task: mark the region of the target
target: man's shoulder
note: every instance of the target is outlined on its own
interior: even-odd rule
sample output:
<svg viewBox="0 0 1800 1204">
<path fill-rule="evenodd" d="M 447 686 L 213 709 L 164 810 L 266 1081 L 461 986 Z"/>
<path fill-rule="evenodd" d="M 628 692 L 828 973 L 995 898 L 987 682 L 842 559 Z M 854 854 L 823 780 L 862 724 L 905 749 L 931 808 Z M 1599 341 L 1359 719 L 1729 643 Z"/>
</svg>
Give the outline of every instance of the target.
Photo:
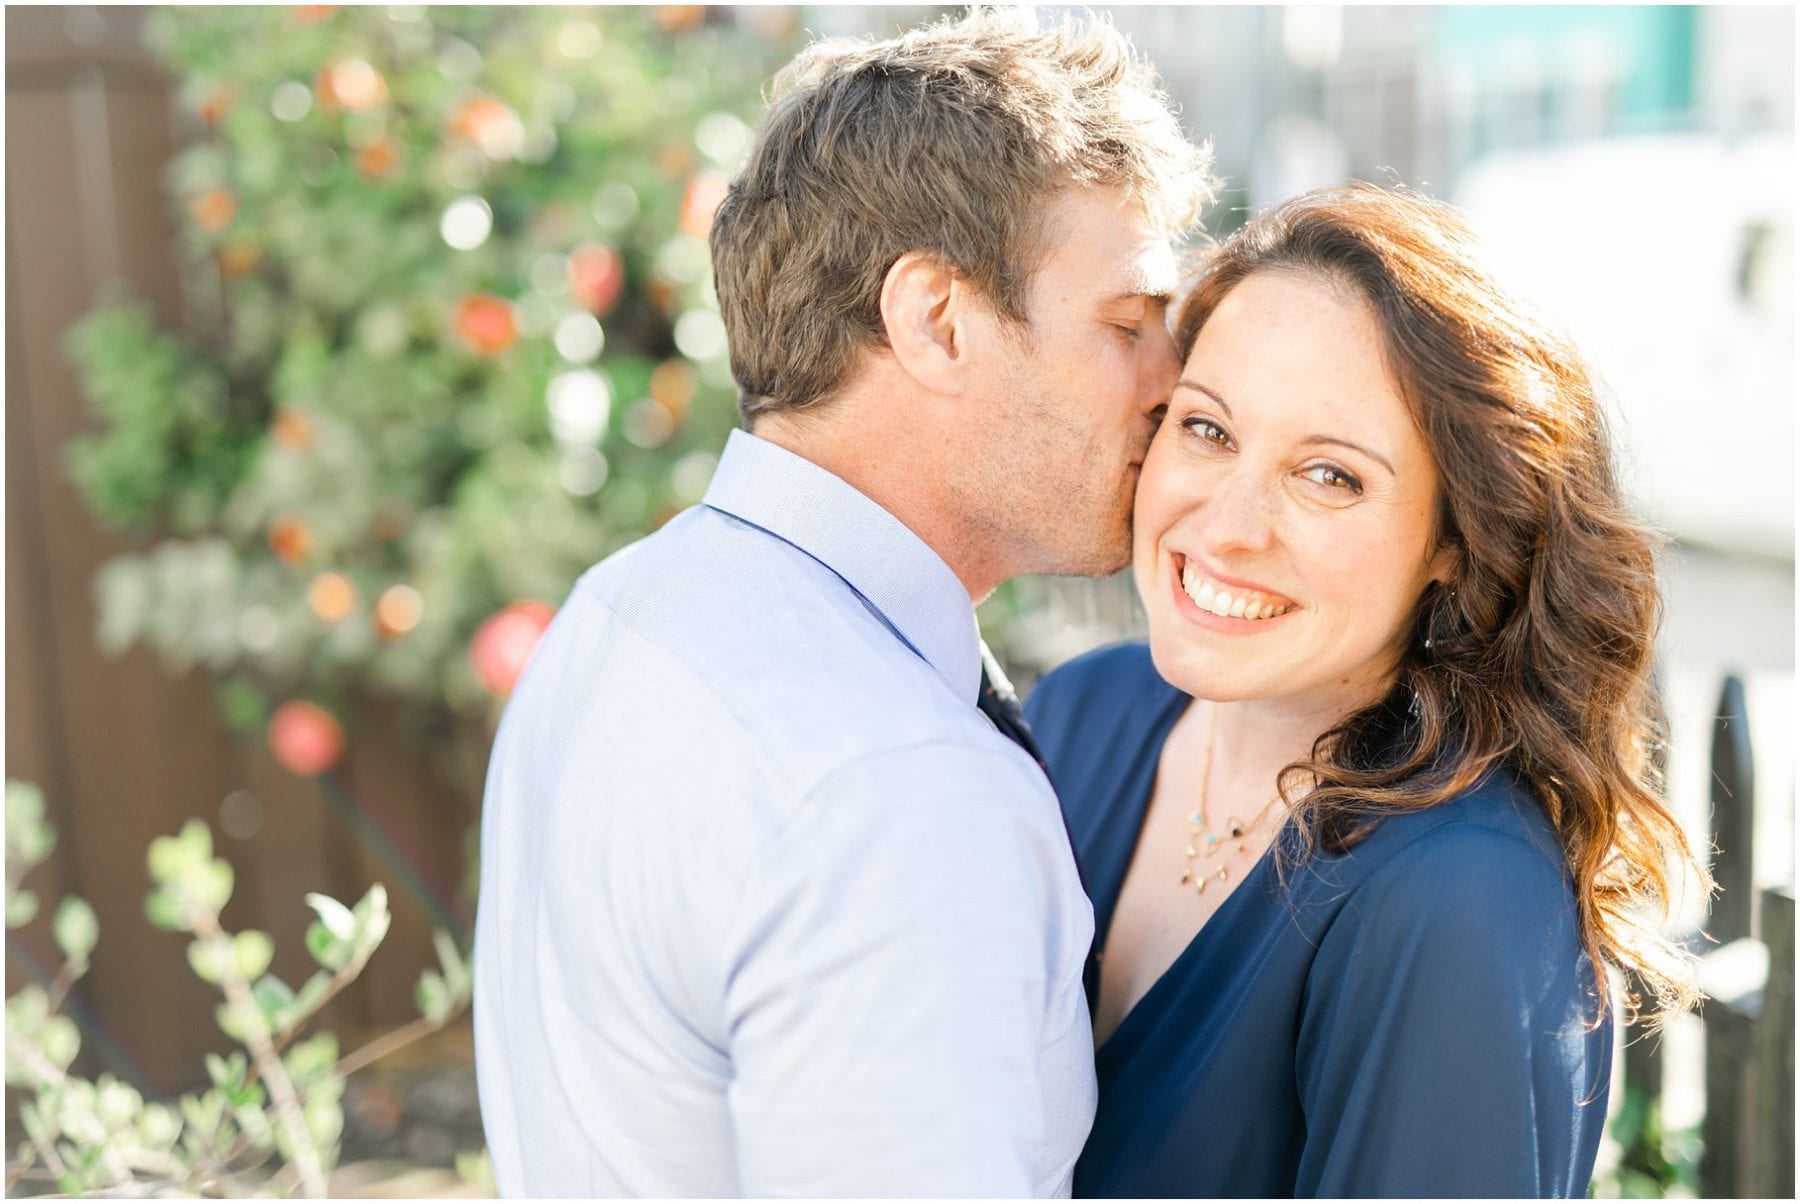
<svg viewBox="0 0 1800 1204">
<path fill-rule="evenodd" d="M 571 598 L 602 627 L 618 626 L 644 659 L 658 662 L 656 686 L 670 698 L 705 696 L 707 723 L 730 722 L 737 737 L 799 786 L 828 776 L 850 761 L 925 741 L 964 742 L 983 749 L 994 734 L 969 698 L 965 704 L 931 665 L 905 645 L 829 567 L 777 537 L 719 511 L 698 506 L 585 573 Z M 646 719 L 659 702 L 646 698 Z"/>
</svg>

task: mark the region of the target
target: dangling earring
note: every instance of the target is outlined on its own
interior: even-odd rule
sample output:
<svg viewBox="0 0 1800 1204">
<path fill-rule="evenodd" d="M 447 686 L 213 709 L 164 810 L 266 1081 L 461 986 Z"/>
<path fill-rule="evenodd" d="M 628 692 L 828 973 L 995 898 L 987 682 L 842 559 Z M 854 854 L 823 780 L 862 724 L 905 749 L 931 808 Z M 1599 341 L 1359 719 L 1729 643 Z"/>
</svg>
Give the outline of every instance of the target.
<svg viewBox="0 0 1800 1204">
<path fill-rule="evenodd" d="M 1440 652 L 1444 646 L 1457 638 L 1460 633 L 1456 629 L 1454 616 L 1455 586 L 1441 587 L 1429 609 L 1425 625 L 1424 649 L 1428 652 Z"/>
</svg>

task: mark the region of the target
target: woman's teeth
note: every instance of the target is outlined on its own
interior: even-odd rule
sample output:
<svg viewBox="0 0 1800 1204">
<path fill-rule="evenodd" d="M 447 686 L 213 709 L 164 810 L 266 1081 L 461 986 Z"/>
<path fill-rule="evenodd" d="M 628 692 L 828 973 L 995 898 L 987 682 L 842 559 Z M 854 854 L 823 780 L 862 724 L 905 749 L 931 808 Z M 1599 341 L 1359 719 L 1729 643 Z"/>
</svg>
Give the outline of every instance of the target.
<svg viewBox="0 0 1800 1204">
<path fill-rule="evenodd" d="M 1190 563 L 1184 566 L 1182 573 L 1182 584 L 1185 591 L 1197 606 L 1220 617 L 1232 617 L 1253 620 L 1267 619 L 1286 613 L 1290 608 L 1290 604 L 1273 602 L 1259 592 L 1217 586 Z"/>
</svg>

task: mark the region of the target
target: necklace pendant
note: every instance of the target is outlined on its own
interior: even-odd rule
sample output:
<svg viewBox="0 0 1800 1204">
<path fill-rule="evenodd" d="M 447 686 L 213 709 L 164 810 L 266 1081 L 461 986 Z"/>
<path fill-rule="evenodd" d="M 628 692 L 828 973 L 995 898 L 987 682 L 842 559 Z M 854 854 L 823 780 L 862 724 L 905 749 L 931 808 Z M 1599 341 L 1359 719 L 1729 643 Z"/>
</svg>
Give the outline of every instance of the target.
<svg viewBox="0 0 1800 1204">
<path fill-rule="evenodd" d="M 1195 810 L 1190 816 L 1188 821 L 1191 826 L 1197 831 L 1204 828 L 1205 824 L 1205 819 L 1201 812 Z"/>
<path fill-rule="evenodd" d="M 1245 843 L 1240 841 L 1237 845 L 1237 852 L 1241 853 L 1245 852 L 1247 847 Z"/>
<path fill-rule="evenodd" d="M 1185 856 L 1190 859 L 1194 858 L 1198 855 L 1196 849 L 1190 845 L 1185 850 Z"/>
<path fill-rule="evenodd" d="M 1208 853 L 1210 854 L 1220 842 L 1221 838 L 1215 833 L 1209 831 L 1204 833 L 1204 838 Z"/>
<path fill-rule="evenodd" d="M 1236 816 L 1230 816 L 1227 824 L 1229 835 L 1233 838 L 1242 837 L 1245 832 L 1245 825 L 1243 820 Z"/>
<path fill-rule="evenodd" d="M 1184 886 L 1189 884 L 1192 880 L 1192 875 L 1191 871 L 1183 873 L 1180 882 L 1180 884 Z"/>
<path fill-rule="evenodd" d="M 1220 881 L 1224 881 L 1228 879 L 1228 867 L 1222 865 L 1218 870 L 1216 876 Z"/>
<path fill-rule="evenodd" d="M 1205 878 L 1197 879 L 1196 886 L 1196 891 L 1197 895 L 1204 895 L 1207 886 L 1210 879 Z"/>
</svg>

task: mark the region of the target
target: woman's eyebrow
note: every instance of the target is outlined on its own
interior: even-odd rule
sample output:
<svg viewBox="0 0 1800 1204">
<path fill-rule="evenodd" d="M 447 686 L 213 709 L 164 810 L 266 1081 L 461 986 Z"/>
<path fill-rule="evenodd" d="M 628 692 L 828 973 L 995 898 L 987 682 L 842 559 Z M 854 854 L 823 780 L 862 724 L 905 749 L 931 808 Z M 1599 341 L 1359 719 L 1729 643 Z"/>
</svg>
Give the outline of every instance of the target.
<svg viewBox="0 0 1800 1204">
<path fill-rule="evenodd" d="M 1385 457 L 1369 448 L 1351 441 L 1324 435 L 1309 435 L 1304 442 L 1340 446 L 1359 452 L 1378 462 L 1393 475 L 1397 475 L 1390 461 Z"/>
<path fill-rule="evenodd" d="M 1228 418 L 1235 418 L 1226 400 L 1212 389 L 1194 380 L 1187 378 L 1183 378 L 1177 381 L 1176 388 L 1188 388 L 1202 393 L 1218 405 Z"/>
</svg>

